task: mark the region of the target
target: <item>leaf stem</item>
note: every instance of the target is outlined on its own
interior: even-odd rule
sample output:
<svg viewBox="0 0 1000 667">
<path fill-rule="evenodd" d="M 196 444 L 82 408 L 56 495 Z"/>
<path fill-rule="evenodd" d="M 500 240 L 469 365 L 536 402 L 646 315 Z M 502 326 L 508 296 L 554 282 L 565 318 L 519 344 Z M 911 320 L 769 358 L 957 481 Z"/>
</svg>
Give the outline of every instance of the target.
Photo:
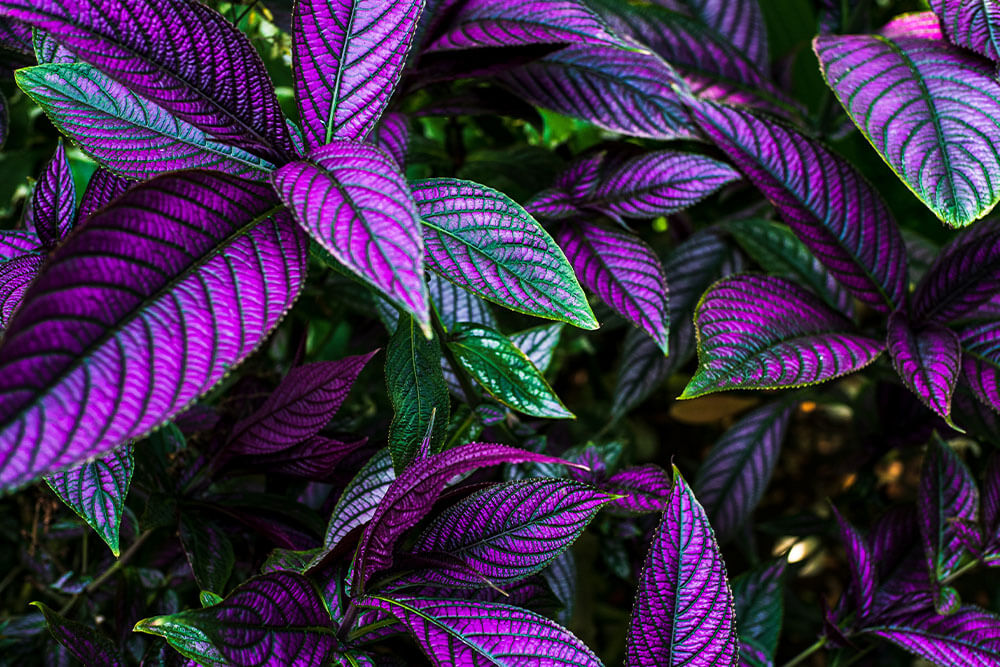
<svg viewBox="0 0 1000 667">
<path fill-rule="evenodd" d="M 789 661 L 783 667 L 793 667 L 805 661 L 809 657 L 824 647 L 828 641 L 827 637 L 820 637 L 811 645 Z"/>
</svg>

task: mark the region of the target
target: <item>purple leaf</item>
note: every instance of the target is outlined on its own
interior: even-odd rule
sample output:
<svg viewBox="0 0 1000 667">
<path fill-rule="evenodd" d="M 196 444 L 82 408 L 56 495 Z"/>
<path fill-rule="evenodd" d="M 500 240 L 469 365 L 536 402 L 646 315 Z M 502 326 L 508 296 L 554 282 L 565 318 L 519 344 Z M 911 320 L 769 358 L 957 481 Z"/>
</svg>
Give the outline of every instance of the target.
<svg viewBox="0 0 1000 667">
<path fill-rule="evenodd" d="M 955 613 L 947 616 L 939 615 L 932 610 L 924 610 L 893 618 L 890 622 L 866 627 L 863 632 L 883 638 L 918 656 L 936 664 L 947 665 L 992 665 L 1000 663 L 1000 617 L 973 606 L 963 606 Z"/>
<path fill-rule="evenodd" d="M 77 219 L 76 224 L 81 224 L 93 214 L 109 205 L 130 188 L 133 183 L 112 173 L 106 169 L 99 167 L 92 175 L 83 194 L 77 213 Z"/>
<path fill-rule="evenodd" d="M 989 212 L 1000 199 L 1000 138 L 995 138 L 1000 107 L 1000 87 L 994 79 L 994 67 L 942 41 L 903 37 L 893 39 L 874 35 L 817 36 L 813 46 L 827 82 L 857 126 L 890 167 L 941 220 L 954 227 L 965 226 Z"/>
<path fill-rule="evenodd" d="M 51 34 L 37 28 L 32 31 L 32 44 L 38 65 L 51 63 L 66 64 L 77 62 L 76 56 L 70 51 L 56 41 Z"/>
<path fill-rule="evenodd" d="M 836 507 L 831 506 L 840 530 L 841 539 L 844 545 L 851 574 L 851 589 L 854 595 L 858 622 L 863 622 L 870 616 L 876 587 L 876 567 L 872 551 L 864 537 L 837 511 Z"/>
<path fill-rule="evenodd" d="M 330 143 L 335 138 L 362 140 L 370 133 L 384 110 L 401 74 L 423 5 L 422 0 L 301 0 L 295 4 L 293 18 L 293 71 L 306 146 L 311 149 Z"/>
<path fill-rule="evenodd" d="M 890 312 L 903 302 L 907 277 L 905 245 L 888 209 L 876 190 L 847 162 L 803 134 L 772 121 L 756 117 L 744 110 L 727 108 L 704 101 L 695 103 L 691 111 L 698 125 L 768 198 L 800 239 L 843 285 L 862 301 L 880 312 Z"/>
<path fill-rule="evenodd" d="M 4 262 L 19 256 L 38 253 L 41 249 L 40 242 L 36 233 L 23 230 L 0 230 L 0 262 Z"/>
<path fill-rule="evenodd" d="M 39 274 L 44 263 L 43 255 L 29 254 L 19 256 L 0 264 L 0 334 L 5 329 L 22 303 L 26 291 L 32 282 Z"/>
<path fill-rule="evenodd" d="M 602 506 L 610 501 L 611 497 L 589 486 L 568 480 L 548 479 L 533 479 L 495 484 L 464 499 L 437 516 L 423 532 L 409 551 L 416 556 L 443 553 L 461 562 L 462 568 L 443 567 L 420 571 L 408 579 L 452 587 L 482 587 L 485 580 L 501 586 L 514 583 L 540 571 L 577 539 Z"/>
<path fill-rule="evenodd" d="M 961 349 L 959 339 L 950 329 L 932 322 L 914 328 L 905 312 L 896 312 L 889 318 L 887 346 L 897 372 L 903 381 L 926 406 L 945 419 L 950 421 L 951 399 L 960 373 Z"/>
<path fill-rule="evenodd" d="M 915 544 L 919 533 L 915 508 L 911 505 L 892 507 L 876 520 L 867 536 L 873 559 L 876 564 L 878 579 L 886 579 L 891 571 L 905 558 Z"/>
<path fill-rule="evenodd" d="M 568 624 L 573 618 L 576 601 L 578 570 L 572 550 L 567 549 L 558 556 L 552 562 L 542 573 L 542 577 L 549 588 L 563 606 L 556 614 L 556 620 L 564 625 Z"/>
<path fill-rule="evenodd" d="M 633 667 L 653 665 L 676 666 L 695 663 L 706 664 L 735 664 L 739 655 L 733 598 L 726 576 L 725 567 L 705 512 L 675 467 L 673 490 L 643 567 L 626 641 L 626 666 Z"/>
<path fill-rule="evenodd" d="M 314 564 L 331 552 L 354 530 L 368 523 L 374 515 L 378 506 L 396 477 L 391 457 L 388 449 L 381 449 L 361 468 L 344 490 L 333 510 L 325 534 L 323 544 L 324 551 L 315 559 Z"/>
<path fill-rule="evenodd" d="M 600 667 L 601 662 L 581 641 L 557 623 L 535 613 L 510 605 L 449 599 L 419 598 L 394 598 L 371 596 L 359 600 L 359 605 L 379 609 L 394 616 L 405 625 L 435 666 L 442 667 L 465 665 L 495 665 L 499 667 Z"/>
<path fill-rule="evenodd" d="M 266 455 L 255 455 L 252 460 L 254 467 L 262 467 L 272 472 L 317 481 L 326 480 L 337 465 L 350 455 L 357 451 L 367 442 L 367 438 L 353 441 L 343 441 L 318 435 L 316 435 L 286 449 Z"/>
<path fill-rule="evenodd" d="M 306 251 L 303 236 L 276 204 L 270 188 L 216 172 L 176 172 L 142 183 L 94 216 L 51 255 L 6 332 L 0 354 L 0 486 L 9 489 L 103 453 L 125 441 L 143 436 L 182 410 L 217 383 L 256 348 L 289 309 L 304 281 Z"/>
<path fill-rule="evenodd" d="M 785 585 L 784 578 L 787 561 L 783 557 L 775 562 L 757 568 L 733 580 L 732 584 L 737 628 L 742 642 L 753 642 L 757 649 L 763 651 L 766 664 L 773 664 L 773 657 L 778 643 L 784 609 L 783 598 Z"/>
<path fill-rule="evenodd" d="M 375 130 L 373 143 L 386 153 L 392 156 L 401 169 L 405 169 L 409 142 L 409 129 L 406 114 L 391 112 L 383 115 Z"/>
<path fill-rule="evenodd" d="M 377 148 L 347 140 L 337 140 L 310 153 L 308 161 L 288 163 L 273 174 L 273 182 L 279 194 L 297 220 L 316 242 L 347 268 L 415 317 L 425 331 L 429 333 L 429 303 L 423 276 L 424 249 L 417 210 L 404 179 L 393 159 Z"/>
<path fill-rule="evenodd" d="M 61 140 L 52 158 L 45 166 L 35 186 L 30 203 L 30 214 L 26 210 L 25 223 L 29 231 L 34 231 L 38 236 L 42 245 L 49 249 L 54 248 L 68 233 L 75 219 L 76 196 L 73 175 Z"/>
<path fill-rule="evenodd" d="M 605 482 L 601 484 L 601 488 L 617 495 L 623 496 L 612 501 L 608 506 L 608 510 L 623 511 L 631 513 L 660 512 L 666 509 L 672 486 L 671 477 L 664 469 L 653 463 L 626 468 L 614 474 Z"/>
<path fill-rule="evenodd" d="M 365 585 L 373 574 L 390 566 L 395 544 L 402 534 L 429 513 L 433 504 L 448 481 L 458 475 L 476 468 L 504 463 L 532 462 L 565 463 L 559 459 L 498 444 L 470 443 L 413 462 L 390 485 L 362 536 L 354 563 L 354 595 L 363 593 Z"/>
<path fill-rule="evenodd" d="M 762 71 L 768 71 L 769 64 L 766 27 L 763 14 L 757 0 L 654 0 L 654 2 L 673 10 L 687 13 L 701 21 L 705 25 L 745 54 Z"/>
<path fill-rule="evenodd" d="M 221 603 L 205 608 L 143 619 L 136 624 L 135 631 L 161 636 L 186 657 L 201 662 L 206 656 L 206 649 L 199 644 L 210 643 L 208 650 L 236 665 L 291 664 L 324 664 L 331 658 L 337 644 L 329 611 L 309 580 L 296 572 L 278 571 L 252 578 L 233 590 Z"/>
<path fill-rule="evenodd" d="M 821 382 L 858 370 L 875 360 L 885 347 L 878 341 L 858 334 L 847 319 L 829 308 L 807 290 L 788 280 L 749 274 L 743 274 L 716 282 L 703 296 L 695 315 L 698 343 L 699 366 L 680 398 L 691 398 L 726 389 L 768 389 L 804 386 Z"/>
<path fill-rule="evenodd" d="M 45 478 L 46 483 L 60 498 L 67 505 L 90 525 L 110 548 L 115 557 L 119 556 L 119 540 L 120 528 L 125 509 L 125 499 L 129 489 L 134 466 L 132 446 L 127 445 L 102 458 Z"/>
<path fill-rule="evenodd" d="M 41 611 L 45 619 L 45 623 L 53 638 L 68 650 L 70 654 L 85 665 L 100 665 L 104 667 L 125 667 L 126 663 L 112 640 L 96 629 L 68 619 L 39 602 L 30 603 Z"/>
<path fill-rule="evenodd" d="M 724 542 L 733 537 L 744 524 L 763 495 L 774 469 L 795 404 L 779 400 L 763 406 L 742 417 L 714 445 L 699 469 L 694 485 L 695 494 L 703 505 L 720 542 Z"/>
<path fill-rule="evenodd" d="M 234 426 L 229 436 L 227 447 L 235 454 L 270 454 L 292 446 L 315 435 L 327 425 L 339 409 L 364 366 L 376 352 L 367 354 L 349 357 L 335 361 L 316 362 L 292 368 L 278 386 L 254 413 Z"/>
<path fill-rule="evenodd" d="M 479 296 L 516 311 L 566 322 L 588 329 L 596 329 L 598 325 L 569 263 L 553 239 L 529 214 L 506 195 L 473 182 L 454 179 L 430 179 L 410 183 L 422 221 L 428 268 Z"/>
<path fill-rule="evenodd" d="M 998 46 L 997 26 L 1000 25 L 1000 8 L 991 0 L 929 0 L 929 4 L 934 13 L 940 18 L 940 25 L 948 39 L 954 44 L 971 50 L 994 61 L 1000 61 L 1000 52 Z"/>
<path fill-rule="evenodd" d="M 141 180 L 172 170 L 191 168 L 208 168 L 250 178 L 262 178 L 274 168 L 271 163 L 245 150 L 214 140 L 211 135 L 160 106 L 143 98 L 89 64 L 48 64 L 20 70 L 15 74 L 18 85 L 40 106 L 55 126 L 103 166 L 124 177 Z"/>
<path fill-rule="evenodd" d="M 904 37 L 918 38 L 932 40 L 944 40 L 941 23 L 936 14 L 930 11 L 923 12 L 911 12 L 895 17 L 880 30 L 880 34 L 889 39 L 894 40 Z"/>
<path fill-rule="evenodd" d="M 616 312 L 651 336 L 666 355 L 668 349 L 669 323 L 668 288 L 662 264 L 652 249 L 638 236 L 582 222 L 562 224 L 557 236 L 557 240 L 584 286 L 598 295 Z"/>
<path fill-rule="evenodd" d="M 247 150 L 279 164 L 296 153 L 270 80 L 259 56 L 249 40 L 217 12 L 193 0 L 131 0 L 127 4 L 116 0 L 6 0 L 0 8 L 0 14 L 25 21 L 50 33 L 58 42 L 129 89 L 215 137 L 218 141 Z"/>
<path fill-rule="evenodd" d="M 530 103 L 588 121 L 601 128 L 631 136 L 665 140 L 696 137 L 696 131 L 672 84 L 683 86 L 683 81 L 670 65 L 657 56 L 646 52 L 599 45 L 571 45 L 541 59 L 499 75 L 498 80 Z"/>
</svg>

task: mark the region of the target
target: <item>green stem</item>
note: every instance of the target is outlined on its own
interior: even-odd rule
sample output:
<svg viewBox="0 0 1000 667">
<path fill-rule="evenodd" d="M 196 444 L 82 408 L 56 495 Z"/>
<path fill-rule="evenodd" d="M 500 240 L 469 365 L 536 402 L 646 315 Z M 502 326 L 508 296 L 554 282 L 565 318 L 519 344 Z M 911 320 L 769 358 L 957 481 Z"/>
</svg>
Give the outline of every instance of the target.
<svg viewBox="0 0 1000 667">
<path fill-rule="evenodd" d="M 148 530 L 140 535 L 121 556 L 104 572 L 87 586 L 85 590 L 86 594 L 91 594 L 97 590 L 103 583 L 126 564 L 137 552 L 152 533 L 152 530 Z"/>
<path fill-rule="evenodd" d="M 819 639 L 784 665 L 784 667 L 792 667 L 802 663 L 809 657 L 824 647 L 828 641 L 826 637 L 820 637 Z"/>
</svg>

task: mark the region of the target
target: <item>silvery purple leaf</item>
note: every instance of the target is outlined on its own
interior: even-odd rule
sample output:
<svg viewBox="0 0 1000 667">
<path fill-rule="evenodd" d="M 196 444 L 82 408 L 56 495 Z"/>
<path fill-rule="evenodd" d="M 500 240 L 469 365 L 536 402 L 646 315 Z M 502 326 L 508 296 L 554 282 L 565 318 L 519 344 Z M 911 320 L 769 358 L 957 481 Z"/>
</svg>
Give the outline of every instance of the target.
<svg viewBox="0 0 1000 667">
<path fill-rule="evenodd" d="M 115 557 L 119 556 L 119 541 L 120 527 L 125 509 L 125 499 L 128 492 L 134 467 L 133 450 L 132 445 L 126 445 L 102 458 L 85 463 L 78 467 L 46 477 L 45 481 L 59 498 L 90 525 L 110 548 Z"/>
<path fill-rule="evenodd" d="M 941 22 L 936 14 L 930 11 L 911 12 L 896 17 L 881 28 L 880 34 L 889 39 L 893 40 L 903 37 L 909 37 L 933 40 L 944 40 L 944 36 Z"/>
<path fill-rule="evenodd" d="M 44 256 L 36 254 L 27 254 L 18 256 L 0 264 L 0 334 L 5 329 L 22 303 L 26 291 L 32 282 L 39 274 L 44 263 Z"/>
<path fill-rule="evenodd" d="M 89 217 L 110 204 L 129 189 L 134 183 L 122 178 L 103 168 L 99 167 L 92 175 L 83 194 L 77 212 L 77 219 L 76 224 L 81 224 Z"/>
<path fill-rule="evenodd" d="M 686 13 L 697 19 L 745 54 L 762 71 L 768 71 L 769 65 L 766 25 L 758 0 L 654 0 L 654 3 L 673 10 Z"/>
<path fill-rule="evenodd" d="M 550 235 L 525 210 L 504 194 L 473 182 L 454 179 L 429 179 L 410 183 L 422 223 L 428 268 L 482 297 L 516 311 L 566 322 L 588 329 L 596 329 L 598 325 L 569 263 Z"/>
<path fill-rule="evenodd" d="M 735 607 L 736 623 L 741 641 L 745 645 L 750 642 L 762 652 L 765 664 L 773 664 L 773 658 L 779 639 L 784 608 L 783 599 L 785 584 L 784 578 L 787 561 L 782 558 L 774 562 L 757 568 L 733 580 L 732 587 Z M 741 645 L 741 659 L 745 658 L 743 651 Z"/>
<path fill-rule="evenodd" d="M 440 277 L 435 274 L 427 275 L 427 284 L 432 304 L 446 330 L 450 330 L 457 323 L 474 323 L 484 325 L 494 329 L 498 327 L 496 320 L 488 304 L 476 295 L 450 281 Z"/>
<path fill-rule="evenodd" d="M 0 230 L 0 262 L 4 262 L 19 256 L 30 254 L 37 254 L 41 249 L 41 243 L 36 233 L 23 230 Z"/>
<path fill-rule="evenodd" d="M 393 159 L 375 147 L 346 140 L 335 140 L 331 144 L 320 147 L 308 156 L 308 161 L 289 162 L 274 173 L 272 180 L 279 195 L 300 224 L 318 244 L 354 274 L 372 285 L 393 302 L 413 315 L 425 331 L 429 332 L 429 302 L 423 278 L 424 247 L 417 210 L 404 179 Z"/>
<path fill-rule="evenodd" d="M 853 593 L 857 620 L 863 623 L 871 614 L 877 581 L 876 566 L 873 553 L 866 539 L 832 506 L 833 513 L 839 527 L 841 539 L 844 545 L 851 574 L 851 584 L 850 589 Z"/>
<path fill-rule="evenodd" d="M 316 562 L 327 553 L 332 551 L 354 530 L 366 524 L 371 519 L 390 486 L 396 478 L 391 456 L 388 449 L 381 449 L 362 467 L 344 490 L 333 510 L 325 534 L 323 544 L 324 552 L 317 557 Z"/>
<path fill-rule="evenodd" d="M 575 270 L 582 284 L 596 294 L 616 312 L 651 336 L 666 355 L 668 348 L 669 324 L 668 287 L 662 264 L 653 250 L 639 236 L 582 222 L 563 224 L 557 234 L 557 241 Z"/>
<path fill-rule="evenodd" d="M 75 220 L 76 196 L 73 175 L 61 140 L 52 158 L 45 166 L 35 185 L 29 208 L 25 215 L 25 223 L 29 231 L 35 232 L 43 246 L 51 250 L 67 235 Z"/>
<path fill-rule="evenodd" d="M 601 128 L 630 136 L 664 140 L 694 138 L 696 131 L 673 86 L 685 84 L 669 64 L 654 54 L 602 45 L 571 45 L 541 59 L 498 75 L 498 81 L 532 104 L 586 120 Z"/>
<path fill-rule="evenodd" d="M 461 665 L 495 665 L 499 667 L 601 667 L 602 663 L 579 639 L 557 623 L 535 613 L 509 605 L 461 600 L 425 598 L 395 598 L 372 596 L 360 599 L 358 605 L 379 609 L 399 619 L 407 628 L 433 663 L 439 667 L 449 667 Z"/>
<path fill-rule="evenodd" d="M 511 335 L 509 339 L 532 363 L 543 375 L 550 366 L 554 352 L 559 343 L 562 331 L 565 326 L 561 323 L 537 326 Z"/>
<path fill-rule="evenodd" d="M 680 398 L 691 398 L 726 389 L 767 389 L 797 387 L 818 383 L 856 371 L 874 361 L 884 348 L 883 343 L 857 333 L 850 322 L 797 284 L 785 279 L 748 274 L 743 274 L 717 282 L 706 292 L 698 306 L 695 317 L 698 340 L 699 366 Z"/>
<path fill-rule="evenodd" d="M 301 0 L 295 4 L 293 16 L 293 72 L 306 146 L 310 150 L 329 143 L 335 138 L 363 141 L 375 126 L 400 78 L 423 5 L 422 0 Z"/>
<path fill-rule="evenodd" d="M 626 666 L 645 667 L 649 665 L 677 666 L 689 664 L 736 665 L 739 649 L 732 592 L 727 581 L 725 567 L 707 515 L 675 467 L 673 490 L 647 556 L 639 581 L 639 588 L 633 609 L 626 644 Z"/>
<path fill-rule="evenodd" d="M 997 27 L 1000 23 L 1000 7 L 991 0 L 929 0 L 929 4 L 934 13 L 940 18 L 941 27 L 949 40 L 954 44 L 971 50 L 994 61 L 1000 61 L 1000 51 L 998 45 Z"/>
<path fill-rule="evenodd" d="M 607 506 L 609 510 L 621 511 L 632 513 L 661 512 L 666 509 L 673 483 L 669 473 L 656 464 L 646 464 L 626 468 L 617 472 L 600 485 L 601 488 L 621 497 L 614 500 Z"/>
<path fill-rule="evenodd" d="M 0 484 L 5 491 L 105 452 L 127 440 L 139 438 L 187 407 L 258 347 L 291 306 L 304 281 L 306 250 L 302 234 L 280 210 L 269 187 L 216 172 L 174 172 L 140 184 L 97 214 L 51 254 L 5 334 L 0 353 Z M 252 301 L 239 295 L 256 294 Z"/>
<path fill-rule="evenodd" d="M 409 142 L 409 129 L 406 115 L 396 112 L 391 112 L 383 115 L 375 129 L 373 143 L 385 152 L 393 157 L 401 169 L 405 169 Z"/>
<path fill-rule="evenodd" d="M 951 615 L 938 615 L 932 610 L 922 610 L 894 618 L 889 622 L 867 627 L 862 632 L 883 638 L 912 653 L 935 664 L 959 667 L 967 665 L 991 665 L 1000 664 L 1000 617 L 974 606 L 963 606 Z"/>
<path fill-rule="evenodd" d="M 901 235 L 880 195 L 849 163 L 798 131 L 739 109 L 731 109 L 705 101 L 693 103 L 692 114 L 702 130 L 772 202 L 793 231 L 844 287 L 875 310 L 888 313 L 903 303 L 907 276 L 905 248 Z"/>
<path fill-rule="evenodd" d="M 262 178 L 274 168 L 271 163 L 248 151 L 216 140 L 209 134 L 158 105 L 143 98 L 88 63 L 49 64 L 18 70 L 15 75 L 18 86 L 38 104 L 57 128 L 79 145 L 84 152 L 115 173 L 131 179 L 142 180 L 167 171 L 190 168 L 209 168 L 251 178 Z"/>
<path fill-rule="evenodd" d="M 484 580 L 500 586 L 517 582 L 542 570 L 577 538 L 603 505 L 612 500 L 610 496 L 591 487 L 574 481 L 544 478 L 495 484 L 466 498 L 439 514 L 417 539 L 409 551 L 415 556 L 442 553 L 459 560 L 464 568 L 443 567 L 419 571 L 411 579 L 438 585 L 461 587 L 483 587 Z"/>
<path fill-rule="evenodd" d="M 104 667 L 124 667 L 128 664 L 124 659 L 113 641 L 98 630 L 66 618 L 40 602 L 32 602 L 42 613 L 47 627 L 53 638 L 68 650 L 72 656 L 85 665 L 100 665 Z"/>
<path fill-rule="evenodd" d="M 994 77 L 996 67 L 945 42 L 909 37 L 890 38 L 873 35 L 824 35 L 814 39 L 814 48 L 827 82 L 862 133 L 907 186 L 944 222 L 954 227 L 963 227 L 987 214 L 1000 200 L 1000 139 L 996 135 L 996 120 L 1000 113 L 1000 86 Z"/>
<path fill-rule="evenodd" d="M 550 565 L 542 572 L 542 577 L 553 595 L 558 599 L 562 606 L 556 615 L 556 620 L 563 625 L 569 624 L 573 617 L 577 594 L 577 585 L 578 571 L 575 557 L 572 550 L 567 549 L 554 559 Z"/>
<path fill-rule="evenodd" d="M 778 400 L 756 409 L 741 418 L 715 443 L 699 469 L 694 484 L 695 494 L 703 506 L 721 543 L 733 537 L 744 524 L 763 495 L 774 469 L 795 404 L 791 402 Z"/>
<path fill-rule="evenodd" d="M 143 619 L 136 624 L 135 631 L 161 636 L 186 657 L 200 662 L 213 652 L 227 662 L 237 665 L 289 664 L 324 664 L 332 655 L 337 644 L 329 611 L 310 581 L 300 574 L 284 571 L 277 571 L 250 579 L 236 588 L 221 602 L 210 607 Z M 209 643 L 208 651 L 203 645 Z"/>
<path fill-rule="evenodd" d="M 470 443 L 413 462 L 390 485 L 361 537 L 360 544 L 354 560 L 354 595 L 362 594 L 365 585 L 373 574 L 390 566 L 395 543 L 405 531 L 426 516 L 448 481 L 458 475 L 480 467 L 496 465 L 503 463 L 532 462 L 565 463 L 559 459 L 498 444 Z"/>
<path fill-rule="evenodd" d="M 0 8 L 0 14 L 30 23 L 44 30 L 65 47 L 143 97 L 215 137 L 218 141 L 248 150 L 274 162 L 283 162 L 296 153 L 266 69 L 249 40 L 217 12 L 193 0 L 83 0 L 6 0 Z"/>
<path fill-rule="evenodd" d="M 327 425 L 343 403 L 360 372 L 376 352 L 349 357 L 335 361 L 320 361 L 292 368 L 263 404 L 253 414 L 234 425 L 227 442 L 227 447 L 235 454 L 270 454 L 292 446 L 315 435 Z"/>
<path fill-rule="evenodd" d="M 905 312 L 896 312 L 889 318 L 887 346 L 894 365 L 903 382 L 925 405 L 943 418 L 950 421 L 951 397 L 955 389 L 961 369 L 962 350 L 959 339 L 953 331 L 942 325 L 932 322 L 914 326 Z"/>
</svg>

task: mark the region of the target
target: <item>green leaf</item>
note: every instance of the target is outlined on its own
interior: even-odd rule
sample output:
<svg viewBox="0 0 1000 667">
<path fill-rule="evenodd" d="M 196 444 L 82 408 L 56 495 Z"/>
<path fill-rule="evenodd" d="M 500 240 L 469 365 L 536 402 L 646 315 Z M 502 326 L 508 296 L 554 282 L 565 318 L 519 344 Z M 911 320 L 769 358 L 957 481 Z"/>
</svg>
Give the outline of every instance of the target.
<svg viewBox="0 0 1000 667">
<path fill-rule="evenodd" d="M 221 594 L 225 589 L 225 584 L 231 575 L 235 560 L 232 544 L 223 531 L 215 524 L 204 519 L 198 514 L 182 512 L 179 524 L 180 539 L 197 584 L 203 590 Z"/>
</svg>

